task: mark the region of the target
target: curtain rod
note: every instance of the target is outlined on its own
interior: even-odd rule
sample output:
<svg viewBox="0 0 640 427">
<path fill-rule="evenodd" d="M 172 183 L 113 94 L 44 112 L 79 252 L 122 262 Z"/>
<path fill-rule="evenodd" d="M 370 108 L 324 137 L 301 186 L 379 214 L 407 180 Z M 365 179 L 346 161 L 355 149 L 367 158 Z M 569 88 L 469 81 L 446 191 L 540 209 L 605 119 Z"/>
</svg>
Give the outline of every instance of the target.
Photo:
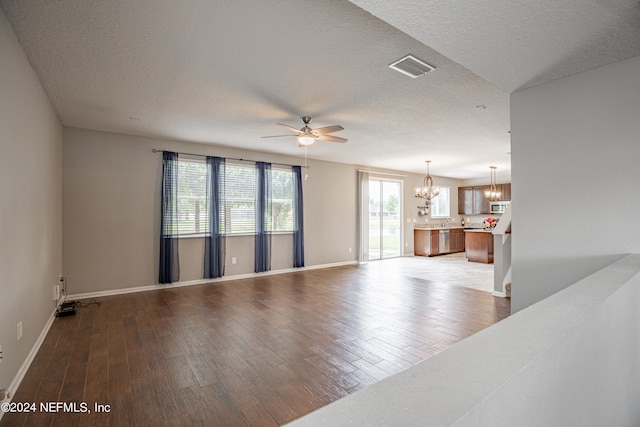
<svg viewBox="0 0 640 427">
<path fill-rule="evenodd" d="M 272 162 L 267 162 L 269 163 L 281 166 L 298 166 L 304 169 L 309 169 L 311 166 L 306 166 L 289 164 Z M 185 155 L 200 157 L 206 157 L 209 155 L 181 152 L 176 152 L 174 153 Z M 225 159 L 250 162 L 257 163 L 257 161 L 248 159 L 238 158 L 225 157 Z M 153 148 L 151 152 L 155 153 L 168 151 L 166 152 L 173 152 L 175 151 L 158 149 Z"/>
<path fill-rule="evenodd" d="M 408 175 L 404 174 L 400 174 L 385 172 L 371 170 L 359 169 L 356 171 L 360 172 L 364 172 L 373 174 L 386 175 L 402 177 L 406 177 Z"/>
</svg>

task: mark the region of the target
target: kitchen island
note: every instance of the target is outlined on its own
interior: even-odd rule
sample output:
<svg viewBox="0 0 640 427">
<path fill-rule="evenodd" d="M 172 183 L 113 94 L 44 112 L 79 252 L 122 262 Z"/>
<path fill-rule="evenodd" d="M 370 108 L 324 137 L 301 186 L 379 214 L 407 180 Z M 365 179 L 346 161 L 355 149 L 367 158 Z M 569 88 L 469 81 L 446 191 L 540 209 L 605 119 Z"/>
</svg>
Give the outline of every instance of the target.
<svg viewBox="0 0 640 427">
<path fill-rule="evenodd" d="M 492 230 L 476 229 L 465 230 L 465 254 L 468 261 L 473 262 L 485 263 L 488 264 L 493 263 L 494 247 L 494 242 Z"/>
</svg>

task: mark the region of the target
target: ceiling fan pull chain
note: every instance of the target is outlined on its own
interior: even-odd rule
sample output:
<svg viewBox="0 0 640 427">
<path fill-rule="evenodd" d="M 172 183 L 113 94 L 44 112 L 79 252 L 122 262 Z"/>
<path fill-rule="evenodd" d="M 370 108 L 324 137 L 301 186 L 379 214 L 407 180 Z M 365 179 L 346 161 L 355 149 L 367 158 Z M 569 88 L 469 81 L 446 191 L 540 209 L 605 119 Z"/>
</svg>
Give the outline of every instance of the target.
<svg viewBox="0 0 640 427">
<path fill-rule="evenodd" d="M 307 150 L 308 146 L 304 146 L 304 154 L 305 158 L 304 158 L 305 176 L 305 180 L 306 182 L 308 178 L 308 174 L 307 157 Z"/>
</svg>

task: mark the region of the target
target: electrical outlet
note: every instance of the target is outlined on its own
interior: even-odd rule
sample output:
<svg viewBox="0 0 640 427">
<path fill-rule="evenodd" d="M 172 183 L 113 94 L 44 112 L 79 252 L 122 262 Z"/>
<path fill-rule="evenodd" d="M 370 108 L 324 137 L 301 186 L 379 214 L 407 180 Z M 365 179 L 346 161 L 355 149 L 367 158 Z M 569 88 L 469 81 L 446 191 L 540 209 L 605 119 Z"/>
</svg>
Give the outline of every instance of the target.
<svg viewBox="0 0 640 427">
<path fill-rule="evenodd" d="M 0 345 L 0 363 L 2 363 L 3 358 L 3 354 L 2 345 Z"/>
<path fill-rule="evenodd" d="M 60 287 L 59 285 L 55 285 L 53 288 L 53 300 L 57 302 L 59 300 L 60 296 Z"/>
<path fill-rule="evenodd" d="M 350 246 L 348 249 L 349 254 L 350 253 L 352 252 L 352 248 Z"/>
<path fill-rule="evenodd" d="M 236 257 L 232 257 L 231 262 L 232 264 L 236 264 L 237 260 Z"/>
<path fill-rule="evenodd" d="M 18 341 L 21 340 L 23 333 L 23 328 L 22 321 L 20 321 L 17 325 L 17 339 Z"/>
</svg>

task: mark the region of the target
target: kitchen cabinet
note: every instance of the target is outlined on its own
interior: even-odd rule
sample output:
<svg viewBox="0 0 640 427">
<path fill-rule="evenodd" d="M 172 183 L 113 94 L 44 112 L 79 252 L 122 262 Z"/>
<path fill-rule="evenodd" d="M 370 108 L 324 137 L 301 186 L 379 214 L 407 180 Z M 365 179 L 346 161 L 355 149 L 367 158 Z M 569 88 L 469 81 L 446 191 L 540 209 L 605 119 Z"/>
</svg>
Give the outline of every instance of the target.
<svg viewBox="0 0 640 427">
<path fill-rule="evenodd" d="M 489 264 L 494 262 L 494 238 L 491 231 L 479 230 L 467 230 L 465 233 L 465 253 L 468 260 L 469 261 Z"/>
<path fill-rule="evenodd" d="M 459 187 L 458 192 L 458 214 L 472 215 L 474 208 L 473 202 L 474 200 L 473 187 Z"/>
<path fill-rule="evenodd" d="M 504 201 L 510 201 L 511 199 L 511 185 L 510 183 L 508 184 L 503 184 L 501 185 L 502 189 L 501 190 L 502 194 L 500 199 Z"/>
<path fill-rule="evenodd" d="M 476 186 L 474 187 L 459 187 L 458 192 L 458 213 L 464 215 L 472 215 L 489 213 L 489 200 L 485 194 L 491 188 L 488 186 Z"/>
<path fill-rule="evenodd" d="M 464 240 L 464 230 L 461 228 L 454 228 L 450 229 L 443 229 L 442 233 L 448 233 L 449 241 L 449 248 L 441 247 L 440 243 L 441 239 L 441 229 L 414 229 L 414 255 L 419 256 L 434 256 L 442 254 L 458 252 L 463 252 L 465 243 Z"/>
<path fill-rule="evenodd" d="M 462 252 L 466 251 L 465 250 L 465 239 L 464 230 L 461 228 L 457 229 L 450 229 L 450 253 Z"/>
<path fill-rule="evenodd" d="M 429 256 L 438 255 L 439 230 L 422 229 L 414 229 L 414 255 L 419 256 Z"/>
<path fill-rule="evenodd" d="M 440 254 L 439 241 L 439 234 L 440 236 L 439 230 L 431 230 L 430 239 L 430 246 L 431 250 L 429 256 L 434 256 Z"/>
<path fill-rule="evenodd" d="M 468 215 L 489 214 L 490 206 L 490 200 L 485 194 L 492 189 L 490 185 L 483 186 L 461 187 L 458 188 L 458 213 L 462 215 Z M 511 184 L 496 184 L 496 190 L 501 193 L 500 200 L 511 200 Z"/>
<path fill-rule="evenodd" d="M 488 214 L 490 210 L 490 204 L 489 206 L 490 199 L 486 195 L 486 193 L 491 191 L 491 186 L 483 186 L 479 187 L 474 187 L 474 214 Z"/>
</svg>

